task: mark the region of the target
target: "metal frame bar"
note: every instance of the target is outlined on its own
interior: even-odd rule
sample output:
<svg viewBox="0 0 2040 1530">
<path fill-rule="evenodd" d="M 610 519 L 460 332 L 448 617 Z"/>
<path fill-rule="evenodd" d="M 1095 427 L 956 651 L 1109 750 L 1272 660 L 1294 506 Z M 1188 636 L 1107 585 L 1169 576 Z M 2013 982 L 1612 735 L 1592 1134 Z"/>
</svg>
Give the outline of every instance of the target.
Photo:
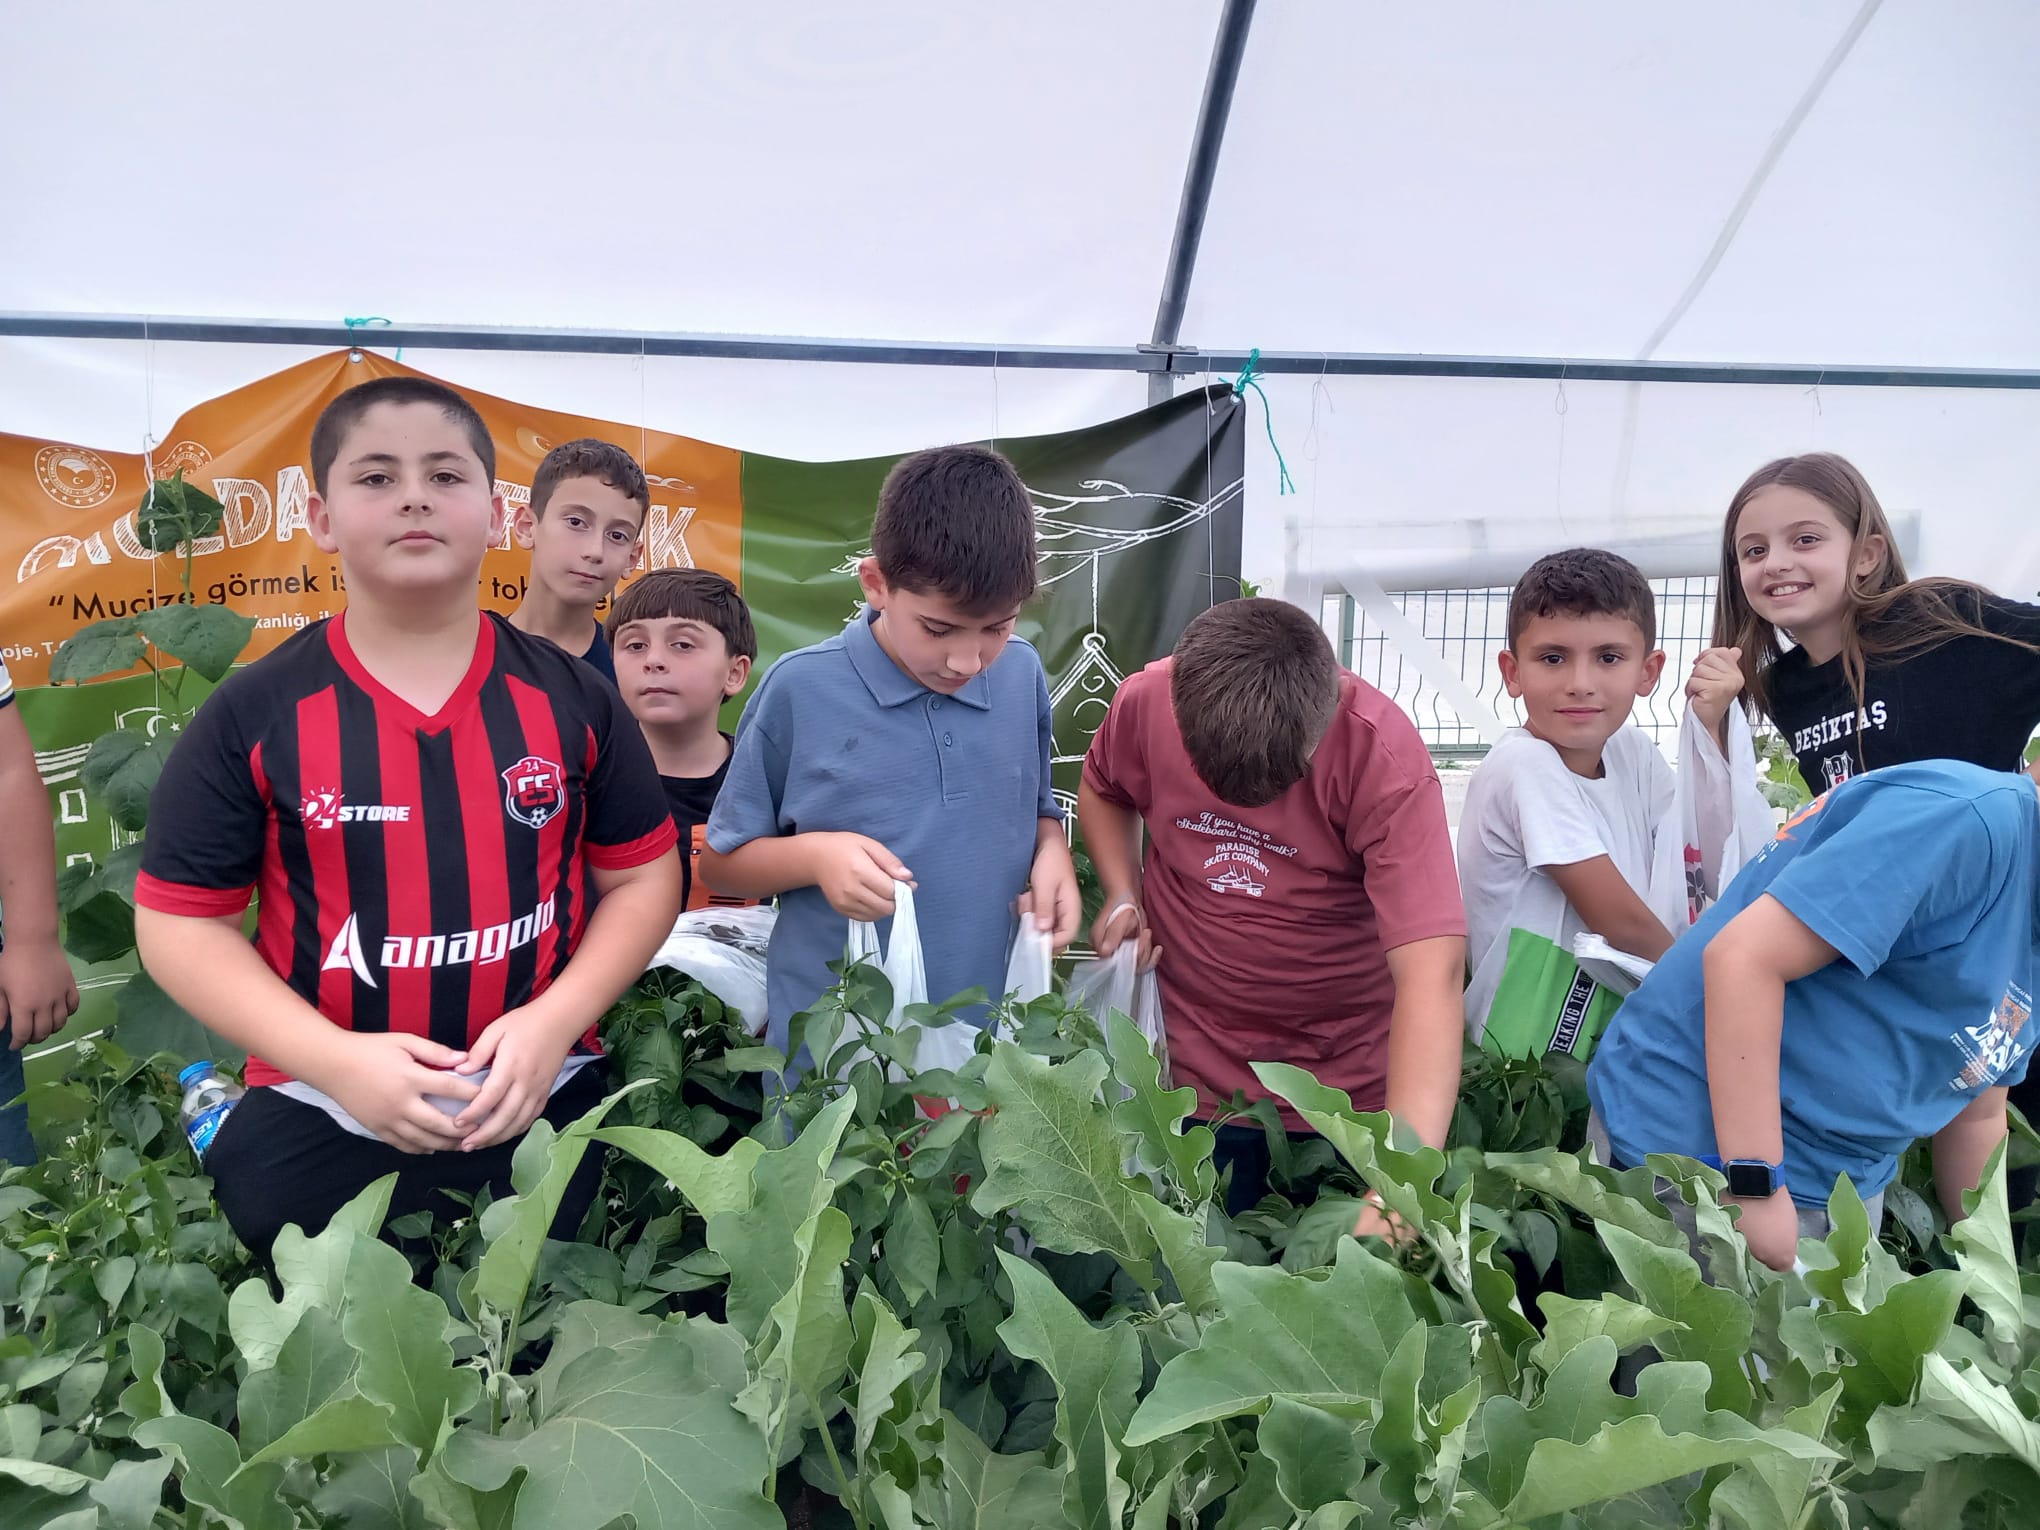
<svg viewBox="0 0 2040 1530">
<path fill-rule="evenodd" d="M 354 330 L 337 321 L 288 320 L 0 311 L 0 337 L 430 349 L 511 352 L 640 355 L 817 362 L 1226 375 L 1245 366 L 1248 352 L 1180 346 L 1157 348 L 856 340 L 670 332 L 410 324 Z M 1673 361 L 1356 352 L 1262 351 L 1257 366 L 1265 374 L 1771 385 L 2011 389 L 2040 389 L 2040 369 Z"/>
<path fill-rule="evenodd" d="M 1213 184 L 1257 0 L 1227 0 L 1216 36 L 1192 144 L 1150 345 L 1168 349 L 1178 343 Z"/>
</svg>

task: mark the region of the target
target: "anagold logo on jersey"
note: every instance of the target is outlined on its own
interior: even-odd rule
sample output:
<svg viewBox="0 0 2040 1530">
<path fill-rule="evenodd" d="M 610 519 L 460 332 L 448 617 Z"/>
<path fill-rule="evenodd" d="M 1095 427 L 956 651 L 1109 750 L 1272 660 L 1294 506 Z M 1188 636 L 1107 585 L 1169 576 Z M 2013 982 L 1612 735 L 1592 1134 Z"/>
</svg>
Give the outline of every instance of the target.
<svg viewBox="0 0 2040 1530">
<path fill-rule="evenodd" d="M 300 808 L 303 823 L 306 830 L 329 829 L 347 823 L 374 822 L 410 822 L 412 810 L 409 805 L 369 804 L 345 804 L 340 791 L 314 790 L 303 793 Z"/>
<path fill-rule="evenodd" d="M 322 970 L 350 970 L 369 987 L 380 987 L 370 967 L 375 964 L 386 970 L 427 969 L 453 965 L 484 964 L 503 960 L 510 952 L 530 943 L 555 923 L 555 907 L 550 901 L 514 920 L 448 934 L 414 935 L 389 934 L 380 941 L 379 960 L 371 964 L 370 947 L 364 943 L 355 913 L 347 916 L 323 960 Z"/>
<path fill-rule="evenodd" d="M 525 757 L 501 773 L 505 786 L 505 808 L 512 818 L 534 829 L 539 829 L 557 815 L 564 805 L 563 770 L 557 763 L 534 755 Z"/>
</svg>

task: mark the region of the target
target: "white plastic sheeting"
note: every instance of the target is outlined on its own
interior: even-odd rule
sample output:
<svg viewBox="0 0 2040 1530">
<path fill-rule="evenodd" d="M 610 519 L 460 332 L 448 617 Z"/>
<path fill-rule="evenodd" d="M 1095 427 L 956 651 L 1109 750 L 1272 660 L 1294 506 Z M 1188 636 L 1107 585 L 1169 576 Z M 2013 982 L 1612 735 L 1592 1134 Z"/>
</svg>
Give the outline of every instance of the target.
<svg viewBox="0 0 2040 1530">
<path fill-rule="evenodd" d="M 1219 7 L 1216 0 L 1031 0 L 1025 7 L 789 0 L 745 6 L 378 1 L 305 12 L 235 0 L 52 7 L 7 0 L 0 66 L 0 309 L 694 330 L 829 337 L 1132 345 L 1148 336 Z M 1264 0 L 1255 17 L 1182 338 L 1204 346 L 2007 367 L 2040 366 L 2040 196 L 2039 8 L 2023 0 L 1725 0 L 1710 7 L 1490 0 Z M 1630 548 L 1657 572 L 1706 572 L 1728 493 L 1762 459 L 1821 446 L 1855 456 L 1892 509 L 1917 516 L 1915 564 L 2032 597 L 2040 578 L 2040 392 L 1291 378 L 1266 383 L 1297 494 L 1282 496 L 1258 421 L 1248 483 L 1247 576 L 1299 595 L 1359 569 L 1387 587 L 1503 582 L 1539 551 L 1578 540 Z M 829 457 L 1068 427 L 1140 407 L 1145 381 L 1125 374 L 412 351 L 405 360 L 488 391 L 786 455 Z M 194 402 L 300 358 L 287 348 L 0 340 L 0 429 L 129 448 Z"/>
</svg>

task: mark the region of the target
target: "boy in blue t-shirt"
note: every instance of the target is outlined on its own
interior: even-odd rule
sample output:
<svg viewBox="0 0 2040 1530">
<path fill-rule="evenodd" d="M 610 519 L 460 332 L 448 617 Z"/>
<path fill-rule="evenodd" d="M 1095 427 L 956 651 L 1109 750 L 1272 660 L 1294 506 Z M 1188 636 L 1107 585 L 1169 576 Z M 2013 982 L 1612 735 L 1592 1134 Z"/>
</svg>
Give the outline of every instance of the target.
<svg viewBox="0 0 2040 1530">
<path fill-rule="evenodd" d="M 1616 1162 L 1633 1166 L 1655 1151 L 1719 1161 L 1752 1252 L 1776 1269 L 1793 1266 L 1805 1208 L 1813 1233 L 1838 1175 L 1847 1174 L 1866 1201 L 1882 1194 L 1911 1142 L 1932 1135 L 1939 1198 L 1952 1221 L 2006 1130 L 2005 1093 L 2027 1073 L 2040 934 L 2035 922 L 2040 862 L 2040 797 L 2033 779 L 1951 761 L 1895 766 L 1850 780 L 1800 811 L 1618 1011 L 1589 1068 L 1589 1092 Z"/>
<path fill-rule="evenodd" d="M 1028 491 L 1006 459 L 982 446 L 950 446 L 916 453 L 895 464 L 881 489 L 869 555 L 858 566 L 867 607 L 842 634 L 781 658 L 764 677 L 742 717 L 727 776 L 708 824 L 701 875 L 720 894 L 781 900 L 768 958 L 769 1042 L 785 1051 L 789 1021 L 835 983 L 827 967 L 844 956 L 848 922 L 890 919 L 895 881 L 913 883 L 929 993 L 937 1001 L 974 986 L 1001 994 L 1018 915 L 1035 918 L 1059 950 L 1074 935 L 1081 912 L 1073 864 L 1050 780 L 1052 714 L 1040 656 L 1012 630 L 1038 583 L 1034 511 Z"/>
</svg>

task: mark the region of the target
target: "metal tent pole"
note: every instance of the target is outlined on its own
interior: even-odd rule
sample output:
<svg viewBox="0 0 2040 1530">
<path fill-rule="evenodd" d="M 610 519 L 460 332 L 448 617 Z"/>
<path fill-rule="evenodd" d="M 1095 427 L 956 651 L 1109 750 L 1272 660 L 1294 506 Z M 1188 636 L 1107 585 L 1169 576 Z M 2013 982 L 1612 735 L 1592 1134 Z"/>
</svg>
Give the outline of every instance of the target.
<svg viewBox="0 0 2040 1530">
<path fill-rule="evenodd" d="M 1216 37 L 1189 159 L 1153 332 L 1147 349 L 1162 354 L 1166 366 L 1149 374 L 1149 404 L 1165 401 L 1173 391 L 1173 375 L 1166 364 L 1180 340 L 1181 328 L 1221 149 L 1255 7 L 1255 0 L 1227 0 Z"/>
</svg>

